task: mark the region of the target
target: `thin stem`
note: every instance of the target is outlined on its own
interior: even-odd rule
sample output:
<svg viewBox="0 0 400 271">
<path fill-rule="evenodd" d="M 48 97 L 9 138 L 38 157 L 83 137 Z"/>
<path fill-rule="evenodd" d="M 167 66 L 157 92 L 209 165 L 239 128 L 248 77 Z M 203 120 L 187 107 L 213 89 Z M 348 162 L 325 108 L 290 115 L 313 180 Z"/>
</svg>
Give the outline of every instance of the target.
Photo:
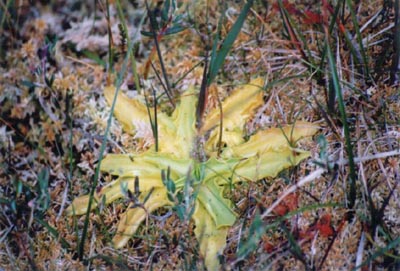
<svg viewBox="0 0 400 271">
<path fill-rule="evenodd" d="M 161 51 L 159 46 L 157 34 L 152 22 L 154 21 L 153 15 L 150 9 L 147 1 L 145 1 L 146 8 L 148 13 L 148 15 L 150 18 L 150 28 L 155 44 L 157 53 L 160 63 L 160 64 L 167 90 L 166 93 L 170 102 L 175 109 L 175 104 L 172 98 L 171 91 L 171 89 L 168 77 L 164 63 L 162 58 Z"/>
</svg>

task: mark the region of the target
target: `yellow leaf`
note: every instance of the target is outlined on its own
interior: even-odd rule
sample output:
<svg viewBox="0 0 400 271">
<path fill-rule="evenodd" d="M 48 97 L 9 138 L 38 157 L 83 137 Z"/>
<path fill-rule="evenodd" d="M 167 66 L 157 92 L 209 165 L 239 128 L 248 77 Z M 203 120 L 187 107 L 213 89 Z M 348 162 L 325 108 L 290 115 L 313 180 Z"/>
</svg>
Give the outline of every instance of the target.
<svg viewBox="0 0 400 271">
<path fill-rule="evenodd" d="M 137 188 L 141 193 L 130 205 L 125 213 L 121 216 L 118 231 L 113 241 L 115 247 L 119 248 L 124 246 L 151 212 L 161 207 L 174 204 L 169 201 L 167 192 L 161 177 L 161 171 L 168 172 L 169 180 L 174 182 L 174 193 L 180 193 L 189 179 L 195 180 L 190 190 L 195 191 L 195 209 L 192 217 L 195 224 L 195 233 L 200 245 L 200 253 L 204 258 L 207 270 L 219 270 L 218 256 L 223 253 L 229 228 L 236 221 L 236 215 L 231 208 L 232 202 L 223 196 L 223 192 L 226 187 L 240 181 L 255 181 L 268 177 L 274 177 L 283 169 L 296 165 L 309 156 L 309 152 L 296 149 L 296 142 L 302 138 L 313 135 L 319 127 L 305 122 L 298 122 L 294 125 L 260 131 L 245 141 L 243 137 L 244 125 L 256 108 L 263 104 L 263 79 L 259 78 L 234 90 L 222 103 L 222 153 L 217 157 L 216 152 L 220 138 L 219 129 L 214 129 L 221 124 L 220 108 L 214 108 L 206 117 L 199 132 L 195 130 L 197 95 L 197 91 L 191 87 L 181 96 L 181 100 L 171 117 L 161 112 L 157 113 L 159 147 L 157 152 L 152 148 L 140 154 L 110 154 L 102 161 L 101 170 L 119 177 L 95 194 L 93 208 L 103 199 L 108 203 L 124 196 L 124 188 L 134 192 Z M 145 120 L 149 121 L 148 111 L 145 105 L 137 99 L 130 99 L 122 93 L 118 95 L 114 113 L 128 133 L 135 134 L 135 123 Z M 67 210 L 67 214 L 82 214 L 86 212 L 90 196 L 83 196 L 75 199 Z M 204 136 L 209 133 L 204 148 L 207 158 L 206 162 L 193 159 L 193 153 L 198 152 L 195 138 Z M 107 101 L 111 103 L 115 94 L 115 87 L 106 87 L 105 94 Z"/>
<path fill-rule="evenodd" d="M 150 119 L 146 105 L 142 102 L 137 99 L 131 99 L 121 92 L 119 91 L 114 110 L 114 114 L 123 127 L 124 131 L 133 135 L 135 134 L 137 128 L 134 124 L 146 122 L 150 123 Z M 160 141 L 170 141 L 173 139 L 168 137 L 169 133 L 167 132 L 175 130 L 175 126 L 168 116 L 162 112 L 157 112 L 157 119 L 158 125 L 162 128 L 158 130 L 158 134 Z M 111 107 L 116 91 L 115 86 L 109 86 L 104 88 L 104 93 L 106 100 Z M 150 112 L 152 115 L 153 113 L 151 108 Z M 152 117 L 154 119 L 153 114 Z"/>
<path fill-rule="evenodd" d="M 159 174 L 161 177 L 161 169 L 167 170 L 168 166 L 170 170 L 172 178 L 177 178 L 187 173 L 192 161 L 187 159 L 183 159 L 173 158 L 169 155 L 164 153 L 159 153 L 148 151 L 143 154 L 139 154 L 135 155 L 131 154 L 108 154 L 103 160 L 101 164 L 101 171 L 107 172 L 113 175 L 119 176 L 129 174 L 144 175 L 139 172 L 144 171 L 151 174 Z"/>
<path fill-rule="evenodd" d="M 226 148 L 221 155 L 223 157 L 251 157 L 272 150 L 278 152 L 280 149 L 289 147 L 295 144 L 298 140 L 302 138 L 311 136 L 315 134 L 319 127 L 315 124 L 299 121 L 292 125 L 288 125 L 282 128 L 272 128 L 265 130 L 258 131 L 255 135 L 251 136 L 249 140 L 244 143 L 239 145 Z"/>
<path fill-rule="evenodd" d="M 224 249 L 226 245 L 226 240 L 229 228 L 228 226 L 225 226 L 217 228 L 215 224 L 213 219 L 204 207 L 201 202 L 196 201 L 196 205 L 195 210 L 192 217 L 194 221 L 195 225 L 195 230 L 194 230 L 197 240 L 199 240 L 200 248 L 200 254 L 204 257 L 205 265 L 208 271 L 220 270 L 220 264 L 218 258 L 218 256 L 222 254 Z"/>
<path fill-rule="evenodd" d="M 257 78 L 239 88 L 235 89 L 224 101 L 222 105 L 223 117 L 223 126 L 224 130 L 232 131 L 236 128 L 243 128 L 246 121 L 254 112 L 254 110 L 263 104 L 263 93 L 262 88 L 265 81 L 261 78 Z M 217 107 L 212 110 L 205 118 L 201 131 L 203 133 L 219 125 L 220 121 L 220 109 Z"/>
<path fill-rule="evenodd" d="M 236 216 L 231 208 L 231 204 L 230 200 L 224 198 L 222 194 L 224 187 L 218 186 L 216 177 L 200 186 L 199 192 L 196 198 L 201 202 L 203 207 L 207 210 L 209 215 L 211 216 L 216 227 L 218 229 L 225 226 L 232 226 L 236 220 Z"/>
<path fill-rule="evenodd" d="M 197 97 L 195 89 L 191 87 L 181 96 L 181 100 L 179 106 L 175 110 L 171 118 L 174 124 L 175 129 L 169 129 L 167 133 L 169 134 L 168 140 L 163 140 L 163 138 L 160 138 L 160 148 L 162 152 L 167 153 L 171 153 L 180 158 L 190 158 L 190 157 L 194 143 L 194 139 L 196 134 L 195 123 L 195 114 L 197 101 Z"/>
<path fill-rule="evenodd" d="M 88 206 L 89 199 L 89 195 L 84 195 L 74 199 L 72 203 L 68 207 L 66 210 L 66 214 L 70 216 L 75 215 L 81 215 L 86 213 Z M 97 206 L 97 204 L 95 200 L 94 200 L 92 204 Z"/>
<path fill-rule="evenodd" d="M 222 146 L 235 146 L 240 144 L 244 142 L 242 129 L 236 129 L 232 131 L 224 130 L 222 134 L 221 142 Z M 213 130 L 212 131 L 204 147 L 205 147 L 206 152 L 211 156 L 215 156 L 217 155 L 219 140 L 219 135 L 220 131 L 218 128 Z"/>
<path fill-rule="evenodd" d="M 296 151 L 290 148 L 283 148 L 278 151 L 271 150 L 252 157 L 244 160 L 238 164 L 234 171 L 234 176 L 233 181 L 235 182 L 247 180 L 248 181 L 256 181 L 268 177 L 276 177 L 279 172 L 287 168 L 292 167 L 296 165 L 309 156 L 309 152 L 303 151 L 298 150 Z"/>
<path fill-rule="evenodd" d="M 124 131 L 134 135 L 136 127 L 134 125 L 135 120 L 149 120 L 149 118 L 146 107 L 145 108 L 144 104 L 135 99 L 131 99 L 124 94 L 120 92 L 118 95 L 114 111 L 115 116 L 119 120 L 123 127 Z M 114 86 L 109 86 L 104 88 L 104 94 L 107 102 L 110 106 L 114 99 L 115 94 L 116 90 Z"/>
<path fill-rule="evenodd" d="M 126 245 L 129 240 L 136 231 L 140 225 L 148 216 L 150 214 L 157 209 L 172 204 L 167 198 L 167 192 L 165 188 L 157 188 L 152 191 L 149 197 L 142 207 L 131 204 L 130 205 L 125 213 L 121 216 L 116 235 L 115 236 L 112 241 L 115 248 L 121 248 Z M 147 193 L 142 193 L 138 200 L 142 203 L 147 195 Z"/>
<path fill-rule="evenodd" d="M 137 174 L 127 175 L 123 176 L 103 187 L 97 192 L 95 194 L 91 207 L 92 210 L 96 208 L 103 198 L 104 196 L 104 203 L 108 204 L 120 198 L 124 198 L 124 194 L 121 187 L 125 184 L 127 189 L 134 193 L 135 189 L 135 177 L 138 176 L 139 180 L 137 189 L 138 188 L 140 192 L 145 192 L 150 190 L 155 187 L 164 187 L 160 177 L 160 173 L 158 171 L 156 175 L 145 174 L 148 172 L 142 172 L 143 175 L 135 175 Z M 72 204 L 68 207 L 66 211 L 68 215 L 81 215 L 86 213 L 89 201 L 89 195 L 78 197 L 73 200 Z"/>
</svg>

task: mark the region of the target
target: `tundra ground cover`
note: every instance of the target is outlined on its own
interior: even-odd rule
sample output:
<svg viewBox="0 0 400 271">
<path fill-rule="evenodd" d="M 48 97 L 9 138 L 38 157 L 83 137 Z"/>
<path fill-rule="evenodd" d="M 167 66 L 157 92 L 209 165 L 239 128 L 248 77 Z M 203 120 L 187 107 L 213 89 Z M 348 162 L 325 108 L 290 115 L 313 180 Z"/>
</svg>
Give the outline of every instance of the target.
<svg viewBox="0 0 400 271">
<path fill-rule="evenodd" d="M 178 174 L 172 166 L 158 167 L 162 183 L 157 183 L 172 204 L 151 214 L 147 203 L 157 202 L 155 190 L 141 188 L 142 175 L 118 177 L 131 179 L 130 185 L 106 186 L 116 179 L 112 168 L 121 168 L 127 163 L 128 153 L 147 153 L 157 148 L 168 153 L 179 152 L 190 144 L 155 132 L 173 122 L 170 118 L 186 104 L 190 113 L 182 118 L 196 123 L 201 115 L 205 136 L 197 141 L 205 151 L 195 154 L 185 151 L 184 157 L 198 157 L 199 165 L 222 158 L 248 159 L 245 152 L 269 142 L 259 138 L 255 147 L 233 148 L 257 138 L 259 131 L 273 131 L 290 139 L 292 124 L 313 123 L 320 128 L 314 137 L 289 145 L 294 155 L 302 149 L 310 151 L 309 157 L 256 182 L 238 181 L 216 195 L 229 206 L 235 218 L 223 232 L 224 250 L 217 260 L 224 268 L 235 270 L 293 269 L 314 270 L 338 268 L 395 269 L 399 266 L 399 233 L 400 229 L 398 173 L 399 113 L 398 70 L 399 52 L 398 1 L 336 1 L 322 1 L 316 4 L 309 1 L 237 2 L 148 2 L 148 10 L 144 2 L 102 1 L 84 4 L 73 1 L 41 3 L 7 1 L 1 5 L 0 149 L 0 226 L 0 268 L 13 270 L 110 269 L 115 268 L 204 270 L 207 260 L 196 225 L 203 225 L 191 200 L 203 197 L 192 182 L 203 172 L 194 165 Z M 258 83 L 261 95 L 251 113 L 243 117 L 245 109 L 230 119 L 228 113 L 219 114 L 239 87 L 251 82 L 255 78 L 262 78 L 263 83 Z M 114 246 L 119 223 L 126 209 L 133 213 L 143 209 L 142 222 L 119 249 Z M 87 194 L 100 195 L 108 186 L 118 198 L 106 206 L 107 198 L 95 197 L 93 211 L 81 216 L 67 216 L 75 199 Z M 110 109 L 115 92 L 103 92 L 115 84 L 128 103 L 140 99 L 144 116 L 131 122 L 129 109 L 117 103 L 114 118 Z M 100 159 L 107 174 L 96 172 Z M 230 122 L 240 122 L 239 130 L 228 128 Z M 216 221 L 212 208 L 205 211 Z M 199 102 L 204 106 L 194 113 Z M 178 175 L 184 177 L 177 186 Z"/>
</svg>

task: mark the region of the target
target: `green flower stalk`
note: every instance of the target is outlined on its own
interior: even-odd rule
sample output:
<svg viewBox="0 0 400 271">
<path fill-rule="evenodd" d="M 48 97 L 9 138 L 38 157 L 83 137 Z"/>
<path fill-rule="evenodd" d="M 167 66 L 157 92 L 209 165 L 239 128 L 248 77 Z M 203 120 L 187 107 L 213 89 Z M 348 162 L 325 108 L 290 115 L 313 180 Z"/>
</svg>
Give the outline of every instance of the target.
<svg viewBox="0 0 400 271">
<path fill-rule="evenodd" d="M 201 129 L 195 130 L 198 91 L 192 87 L 181 95 L 180 102 L 171 116 L 161 112 L 157 113 L 158 131 L 158 153 L 153 146 L 141 153 L 125 154 L 108 154 L 101 163 L 101 170 L 117 177 L 114 181 L 99 190 L 95 196 L 92 208 L 96 208 L 100 202 L 110 203 L 125 196 L 128 189 L 131 193 L 139 192 L 138 201 L 144 204 L 141 208 L 135 207 L 133 202 L 122 216 L 112 244 L 117 248 L 124 247 L 150 212 L 166 206 L 175 206 L 174 196 L 183 190 L 190 179 L 190 189 L 195 205 L 191 217 L 195 225 L 195 233 L 200 245 L 200 252 L 203 257 L 208 270 L 219 270 L 218 255 L 223 253 L 229 228 L 235 223 L 237 215 L 232 208 L 231 200 L 223 196 L 227 187 L 243 181 L 256 181 L 269 177 L 274 177 L 284 169 L 296 165 L 309 156 L 309 152 L 295 148 L 297 141 L 302 138 L 311 136 L 319 129 L 315 124 L 297 121 L 294 125 L 258 131 L 246 141 L 244 129 L 245 124 L 257 108 L 263 104 L 263 79 L 257 78 L 233 91 L 222 103 L 222 118 L 220 108 L 213 109 L 206 116 Z M 114 114 L 121 123 L 125 131 L 134 135 L 138 128 L 135 124 L 149 119 L 146 104 L 136 99 L 131 99 L 120 93 L 117 98 Z M 68 215 L 83 215 L 87 210 L 89 195 L 77 197 L 67 209 Z M 204 144 L 204 152 L 207 156 L 207 161 L 199 161 L 194 156 L 200 146 L 196 143 L 199 137 L 207 138 Z M 104 91 L 106 99 L 111 104 L 115 94 L 115 87 L 106 87 Z M 222 136 L 219 135 L 221 119 L 223 124 Z M 224 146 L 219 154 L 217 146 Z"/>
</svg>

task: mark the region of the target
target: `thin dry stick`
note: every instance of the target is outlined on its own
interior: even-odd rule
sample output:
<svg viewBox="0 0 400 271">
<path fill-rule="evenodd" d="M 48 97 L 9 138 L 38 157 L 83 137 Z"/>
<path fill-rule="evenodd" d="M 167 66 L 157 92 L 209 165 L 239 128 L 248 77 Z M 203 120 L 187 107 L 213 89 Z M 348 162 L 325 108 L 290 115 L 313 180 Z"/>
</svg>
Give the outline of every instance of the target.
<svg viewBox="0 0 400 271">
<path fill-rule="evenodd" d="M 386 158 L 392 156 L 396 156 L 400 155 L 400 150 L 393 150 L 395 151 L 391 151 L 379 153 L 374 155 L 370 155 L 362 157 L 358 157 L 354 158 L 354 160 L 356 163 L 368 161 L 376 159 L 381 159 Z M 338 165 L 344 165 L 348 163 L 348 160 L 346 159 L 342 160 L 344 161 L 339 161 Z"/>
<path fill-rule="evenodd" d="M 56 219 L 57 223 L 58 221 L 62 215 L 64 211 L 65 205 L 67 201 L 68 193 L 69 188 L 67 184 L 66 186 L 63 193 L 62 197 L 62 201 L 60 206 L 61 206 L 57 216 Z"/>
<path fill-rule="evenodd" d="M 357 251 L 356 262 L 355 267 L 356 265 L 356 268 L 361 266 L 363 261 L 363 256 L 365 248 L 366 241 L 365 234 L 364 230 L 361 234 L 361 236 L 359 244 Z"/>
<path fill-rule="evenodd" d="M 297 184 L 290 187 L 285 191 L 281 197 L 277 200 L 262 214 L 261 219 L 263 219 L 267 216 L 274 210 L 276 206 L 278 206 L 281 201 L 287 196 L 297 190 L 297 188 L 302 186 L 320 177 L 326 170 L 323 168 L 319 168 L 298 182 Z"/>
<path fill-rule="evenodd" d="M 359 170 L 360 180 L 365 191 L 365 195 L 367 195 L 369 194 L 368 187 L 363 164 L 361 161 L 359 164 Z M 357 143 L 357 154 L 360 156 L 362 156 L 363 149 L 361 140 L 358 140 Z M 361 137 L 361 130 L 359 122 L 357 122 L 356 131 L 356 137 L 359 138 Z M 378 163 L 380 160 L 381 159 L 378 159 Z M 362 118 L 362 114 L 361 113 L 361 118 Z M 362 119 L 360 120 L 363 121 Z M 364 122 L 363 123 L 364 125 Z M 364 194 L 363 195 L 364 197 Z"/>
<path fill-rule="evenodd" d="M 306 184 L 320 177 L 323 173 L 327 172 L 325 168 L 319 168 L 307 176 L 302 179 L 296 184 L 290 187 L 261 215 L 262 219 L 266 218 L 283 200 L 287 196 Z M 358 157 L 354 158 L 354 162 L 357 163 L 363 162 L 371 160 L 384 158 L 392 156 L 400 156 L 400 150 L 396 150 L 394 151 L 390 151 L 362 157 Z M 340 166 L 346 165 L 349 161 L 346 159 L 341 159 L 336 164 Z"/>
<path fill-rule="evenodd" d="M 372 137 L 371 132 L 370 130 L 366 129 L 365 130 L 366 134 L 369 141 L 374 152 L 377 153 L 378 153 L 378 150 Z M 383 164 L 381 159 L 378 159 L 378 164 L 382 172 L 385 177 L 386 179 L 387 177 L 387 172 Z M 361 113 L 360 118 L 364 127 L 368 127 L 363 113 L 362 115 Z"/>
<path fill-rule="evenodd" d="M 393 44 L 394 48 L 394 52 L 392 60 L 391 77 L 391 83 L 394 85 L 398 85 L 400 81 L 400 0 L 395 0 L 394 4 L 395 14 L 395 23 L 394 40 Z"/>
<path fill-rule="evenodd" d="M 363 162 L 358 163 L 360 164 L 359 167 L 359 171 L 361 182 L 365 191 L 365 196 L 366 194 L 368 198 L 369 193 L 367 181 L 367 179 L 365 175 L 364 167 Z"/>
</svg>

